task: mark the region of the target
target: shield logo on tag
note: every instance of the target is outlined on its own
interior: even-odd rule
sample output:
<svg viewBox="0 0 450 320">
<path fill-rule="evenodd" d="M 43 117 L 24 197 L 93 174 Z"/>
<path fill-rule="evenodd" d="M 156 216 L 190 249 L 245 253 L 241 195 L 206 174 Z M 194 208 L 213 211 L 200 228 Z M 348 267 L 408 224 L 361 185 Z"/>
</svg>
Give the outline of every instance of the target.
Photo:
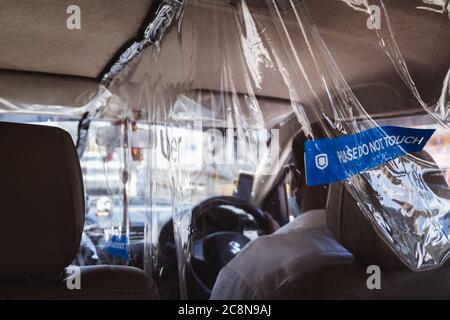
<svg viewBox="0 0 450 320">
<path fill-rule="evenodd" d="M 315 160 L 317 169 L 323 170 L 327 168 L 328 166 L 328 158 L 327 154 L 318 154 L 320 155 L 316 155 Z"/>
</svg>

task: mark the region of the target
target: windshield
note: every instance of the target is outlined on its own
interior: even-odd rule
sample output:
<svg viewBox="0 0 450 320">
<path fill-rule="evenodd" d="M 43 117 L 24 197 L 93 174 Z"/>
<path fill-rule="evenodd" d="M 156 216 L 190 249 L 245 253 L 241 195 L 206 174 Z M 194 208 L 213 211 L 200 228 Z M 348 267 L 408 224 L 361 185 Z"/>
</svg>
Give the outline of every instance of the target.
<svg viewBox="0 0 450 320">
<path fill-rule="evenodd" d="M 236 193 L 236 186 L 239 175 L 244 172 L 252 177 L 259 167 L 272 138 L 270 131 L 256 129 L 244 133 L 232 128 L 168 128 L 163 125 L 126 121 L 90 121 L 84 140 L 80 141 L 82 133 L 79 128 L 80 122 L 77 118 L 13 114 L 4 114 L 0 116 L 1 121 L 15 122 L 58 127 L 69 132 L 78 151 L 83 176 L 86 204 L 86 222 L 80 252 L 74 263 L 81 265 L 98 264 L 130 264 L 150 271 L 155 261 L 149 261 L 146 267 L 144 256 L 156 246 L 160 229 L 172 219 L 173 211 L 171 194 L 171 161 L 178 163 L 184 175 L 191 177 L 182 184 L 183 193 L 190 195 L 183 200 L 183 207 L 176 210 L 188 210 L 206 198 L 217 195 L 230 196 Z M 130 251 L 126 255 L 111 250 L 113 240 L 125 233 L 130 241 Z"/>
</svg>

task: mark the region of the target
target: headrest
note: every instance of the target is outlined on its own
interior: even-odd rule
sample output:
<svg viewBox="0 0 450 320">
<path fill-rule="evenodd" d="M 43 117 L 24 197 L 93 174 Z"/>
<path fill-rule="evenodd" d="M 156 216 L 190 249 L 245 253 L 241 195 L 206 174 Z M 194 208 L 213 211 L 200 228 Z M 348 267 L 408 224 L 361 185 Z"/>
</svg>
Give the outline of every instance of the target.
<svg viewBox="0 0 450 320">
<path fill-rule="evenodd" d="M 328 227 L 338 242 L 346 248 L 360 262 L 371 265 L 377 265 L 385 269 L 396 269 L 407 268 L 404 264 L 381 238 L 376 232 L 374 228 L 364 214 L 356 201 L 342 182 L 330 185 L 326 210 Z M 424 180 L 431 188 L 448 189 L 445 179 L 436 165 L 436 170 L 423 173 Z M 431 164 L 436 164 L 429 154 L 422 150 L 417 156 Z M 376 191 L 370 190 L 370 186 L 367 186 L 367 192 L 375 194 Z"/>
<path fill-rule="evenodd" d="M 0 123 L 0 170 L 1 224 L 0 241 L 2 248 L 0 255 L 0 277 L 41 277 L 55 275 L 63 271 L 71 262 L 77 253 L 84 225 L 84 193 L 80 166 L 77 154 L 70 135 L 61 129 L 52 127 L 6 123 Z"/>
<path fill-rule="evenodd" d="M 370 265 L 377 265 L 384 269 L 396 269 L 405 268 L 405 266 L 395 254 L 384 242 L 378 235 L 358 205 L 343 183 L 330 184 L 326 211 L 328 227 L 338 242 L 348 250 L 360 262 Z"/>
</svg>

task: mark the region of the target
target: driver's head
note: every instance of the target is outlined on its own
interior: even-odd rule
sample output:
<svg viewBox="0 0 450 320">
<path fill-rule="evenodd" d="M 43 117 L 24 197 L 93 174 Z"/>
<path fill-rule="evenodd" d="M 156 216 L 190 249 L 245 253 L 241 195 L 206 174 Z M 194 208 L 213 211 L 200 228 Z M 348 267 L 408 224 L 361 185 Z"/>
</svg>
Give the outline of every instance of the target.
<svg viewBox="0 0 450 320">
<path fill-rule="evenodd" d="M 292 151 L 294 164 L 292 187 L 297 202 L 302 212 L 317 209 L 325 209 L 327 197 L 327 186 L 322 186 L 310 187 L 306 185 L 306 177 L 304 157 L 304 143 L 309 140 L 310 140 L 302 130 L 294 138 L 292 144 Z M 314 140 L 324 138 L 325 135 L 319 123 L 312 124 L 312 128 L 314 135 Z"/>
</svg>

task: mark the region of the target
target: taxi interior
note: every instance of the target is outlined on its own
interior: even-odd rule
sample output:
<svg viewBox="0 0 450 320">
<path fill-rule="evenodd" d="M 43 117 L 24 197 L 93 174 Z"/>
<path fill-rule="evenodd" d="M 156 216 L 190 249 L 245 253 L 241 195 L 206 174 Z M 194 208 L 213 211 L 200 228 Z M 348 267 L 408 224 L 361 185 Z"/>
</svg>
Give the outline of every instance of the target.
<svg viewBox="0 0 450 320">
<path fill-rule="evenodd" d="M 374 1 L 389 13 L 389 27 L 401 52 L 401 62 L 385 52 L 395 52 L 388 40 L 380 50 L 379 35 L 366 27 L 368 17 L 359 10 L 364 1 L 344 0 L 265 1 L 167 0 L 66 0 L 16 1 L 0 0 L 0 120 L 2 219 L 0 270 L 0 299 L 209 299 L 220 270 L 251 241 L 271 233 L 267 215 L 281 227 L 296 218 L 292 206 L 292 139 L 299 131 L 329 123 L 333 134 L 349 133 L 370 118 L 371 123 L 438 130 L 425 148 L 441 174 L 432 183 L 439 185 L 439 198 L 450 199 L 450 138 L 449 119 L 450 17 L 448 1 L 394 0 Z M 275 294 L 273 299 L 407 299 L 450 298 L 450 270 L 443 260 L 428 270 L 411 270 L 392 250 L 361 209 L 361 199 L 375 192 L 368 186 L 358 188 L 359 201 L 343 181 L 328 186 L 327 216 L 329 228 L 345 249 L 339 252 L 326 251 L 328 245 L 304 242 L 298 246 L 313 246 L 302 270 L 289 270 L 289 284 Z M 311 73 L 318 62 L 322 75 L 310 78 L 313 89 L 299 96 L 290 88 L 305 85 L 287 81 L 292 65 Z M 197 165 L 206 152 L 197 146 L 219 141 L 236 151 L 232 162 L 220 163 L 221 152 L 211 152 L 206 164 Z M 377 264 L 384 270 L 382 290 L 368 290 L 366 266 Z M 68 19 L 78 12 L 67 9 L 76 2 L 80 12 L 80 28 L 68 28 Z M 65 280 L 80 271 L 81 290 L 69 289 Z M 275 153 L 278 159 L 261 168 L 261 149 Z M 307 43 L 304 34 L 316 30 L 324 42 Z M 317 30 L 299 23 L 305 7 Z M 337 105 L 343 101 L 364 107 L 342 113 Z M 326 101 L 328 120 L 324 121 L 316 101 Z M 399 65 L 407 67 L 416 91 L 412 90 Z M 240 133 L 246 131 L 247 149 L 239 151 Z M 288 61 L 286 69 L 274 67 L 270 61 Z M 414 190 L 403 190 L 412 198 L 422 196 Z M 289 31 L 290 38 L 272 36 Z M 309 50 L 321 51 L 313 60 Z M 334 63 L 326 65 L 325 57 L 332 57 Z M 340 94 L 348 87 L 352 97 Z M 316 137 L 312 128 L 308 137 Z"/>
</svg>

